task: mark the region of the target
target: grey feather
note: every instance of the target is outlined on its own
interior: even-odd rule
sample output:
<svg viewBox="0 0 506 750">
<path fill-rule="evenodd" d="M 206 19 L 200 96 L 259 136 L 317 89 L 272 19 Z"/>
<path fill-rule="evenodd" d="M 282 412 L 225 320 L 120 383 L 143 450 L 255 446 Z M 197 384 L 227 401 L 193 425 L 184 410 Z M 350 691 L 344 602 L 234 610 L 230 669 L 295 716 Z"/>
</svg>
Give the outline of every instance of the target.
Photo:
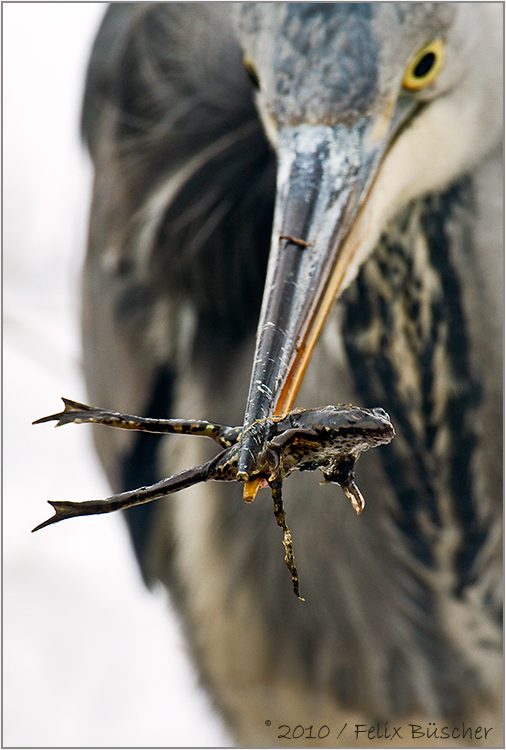
<svg viewBox="0 0 506 750">
<path fill-rule="evenodd" d="M 330 486 L 319 487 L 312 475 L 287 480 L 286 501 L 306 603 L 298 602 L 287 585 L 267 492 L 246 508 L 238 486 L 201 486 L 169 498 L 150 517 L 140 552 L 145 575 L 163 580 L 179 607 L 200 676 L 241 745 L 278 744 L 275 727 L 374 722 L 465 721 L 494 726 L 494 742 L 500 742 L 501 683 L 502 311 L 502 280 L 501 35 L 489 4 L 432 3 L 316 4 L 133 3 L 112 5 L 97 39 L 88 77 L 83 126 L 95 165 L 96 178 L 84 288 L 84 362 L 91 402 L 119 411 L 161 417 L 195 416 L 226 424 L 242 424 L 268 252 L 275 193 L 275 154 L 260 123 L 276 146 L 269 118 L 282 125 L 351 123 L 386 105 L 413 54 L 440 33 L 447 42 L 447 61 L 438 83 L 415 95 L 418 115 L 395 138 L 408 144 L 418 171 L 399 193 L 374 227 L 378 239 L 335 306 L 313 356 L 296 405 L 349 402 L 386 408 L 398 435 L 381 456 L 365 455 L 356 471 L 368 508 L 358 519 Z M 206 445 L 172 435 L 154 442 L 148 460 L 153 481 L 207 460 Z M 130 461 L 129 482 L 142 472 L 133 436 L 103 431 L 96 435 L 99 453 L 115 491 L 126 490 L 124 463 Z M 428 161 L 422 125 L 443 101 L 448 123 L 454 107 L 464 119 L 453 140 L 463 144 L 452 162 Z M 241 63 L 244 54 L 253 61 L 261 83 L 257 93 Z"/>
</svg>

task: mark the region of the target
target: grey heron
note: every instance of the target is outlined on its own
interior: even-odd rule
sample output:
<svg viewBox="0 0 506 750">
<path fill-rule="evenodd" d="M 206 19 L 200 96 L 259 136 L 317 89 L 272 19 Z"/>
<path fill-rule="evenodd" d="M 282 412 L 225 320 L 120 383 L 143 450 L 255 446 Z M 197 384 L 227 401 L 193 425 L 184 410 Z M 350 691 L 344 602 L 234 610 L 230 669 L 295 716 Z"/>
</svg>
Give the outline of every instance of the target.
<svg viewBox="0 0 506 750">
<path fill-rule="evenodd" d="M 502 251 L 502 5 L 498 3 L 114 3 L 108 11 L 91 55 L 83 113 L 83 129 L 95 166 L 95 183 L 83 287 L 84 366 L 92 404 L 149 417 L 197 417 L 235 426 L 301 406 L 348 402 L 387 409 L 398 436 L 380 455 L 368 455 L 357 470 L 369 508 L 358 519 L 330 487 L 319 487 L 310 474 L 291 478 L 287 502 L 307 602 L 294 598 L 279 559 L 280 540 L 262 491 L 250 505 L 242 503 L 239 485 L 199 485 L 155 504 L 126 511 L 133 542 L 146 580 L 163 580 L 179 610 L 200 676 L 240 745 L 293 744 L 301 727 L 305 744 L 368 744 L 372 738 L 353 728 L 376 726 L 379 744 L 388 724 L 401 726 L 400 744 L 418 744 L 409 727 L 417 725 L 428 743 L 462 742 L 465 721 L 475 743 L 501 743 Z M 139 435 L 96 429 L 96 445 L 114 491 L 129 490 L 208 459 L 207 444 L 190 438 Z M 256 445 L 244 442 L 238 468 L 247 491 L 254 495 Z"/>
</svg>

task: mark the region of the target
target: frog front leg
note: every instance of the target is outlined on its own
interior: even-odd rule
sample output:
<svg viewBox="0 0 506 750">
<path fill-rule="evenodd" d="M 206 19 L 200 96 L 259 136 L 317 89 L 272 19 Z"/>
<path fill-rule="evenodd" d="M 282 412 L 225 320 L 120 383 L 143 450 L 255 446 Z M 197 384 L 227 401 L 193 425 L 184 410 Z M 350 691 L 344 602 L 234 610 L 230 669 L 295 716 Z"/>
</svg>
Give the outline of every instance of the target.
<svg viewBox="0 0 506 750">
<path fill-rule="evenodd" d="M 270 471 L 270 480 L 273 480 L 296 468 L 307 460 L 307 456 L 303 449 L 304 440 L 308 441 L 311 446 L 311 453 L 314 453 L 314 444 L 318 442 L 319 437 L 317 431 L 311 428 L 292 428 L 283 431 L 269 440 L 265 452 L 265 461 Z"/>
<path fill-rule="evenodd" d="M 355 482 L 355 469 L 356 457 L 352 456 L 348 456 L 332 464 L 329 470 L 321 469 L 325 478 L 323 482 L 330 482 L 339 484 L 345 494 L 350 500 L 354 509 L 359 516 L 365 506 L 365 500 L 363 496 Z"/>
<path fill-rule="evenodd" d="M 283 531 L 283 538 L 282 542 L 285 549 L 285 561 L 292 578 L 293 591 L 298 598 L 305 601 L 300 595 L 299 582 L 297 569 L 295 565 L 291 533 L 286 523 L 285 515 L 282 498 L 282 479 L 279 478 L 269 483 L 272 491 L 272 495 L 274 503 L 274 513 L 277 522 Z"/>
</svg>

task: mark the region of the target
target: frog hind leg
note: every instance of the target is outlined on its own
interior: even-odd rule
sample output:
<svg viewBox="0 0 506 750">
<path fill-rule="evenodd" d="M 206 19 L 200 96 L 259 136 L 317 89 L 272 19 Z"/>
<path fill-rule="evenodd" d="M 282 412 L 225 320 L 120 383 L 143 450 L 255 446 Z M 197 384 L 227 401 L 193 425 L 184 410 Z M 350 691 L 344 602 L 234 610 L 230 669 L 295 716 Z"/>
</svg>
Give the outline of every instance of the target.
<svg viewBox="0 0 506 750">
<path fill-rule="evenodd" d="M 215 440 L 221 447 L 226 449 L 236 444 L 242 432 L 242 427 L 231 427 L 202 420 L 164 419 L 148 418 L 116 412 L 106 409 L 91 406 L 62 397 L 65 407 L 63 411 L 35 420 L 32 424 L 39 424 L 51 421 L 57 421 L 56 427 L 72 423 L 89 423 L 102 424 L 116 428 L 163 434 L 179 434 L 205 436 Z"/>
</svg>

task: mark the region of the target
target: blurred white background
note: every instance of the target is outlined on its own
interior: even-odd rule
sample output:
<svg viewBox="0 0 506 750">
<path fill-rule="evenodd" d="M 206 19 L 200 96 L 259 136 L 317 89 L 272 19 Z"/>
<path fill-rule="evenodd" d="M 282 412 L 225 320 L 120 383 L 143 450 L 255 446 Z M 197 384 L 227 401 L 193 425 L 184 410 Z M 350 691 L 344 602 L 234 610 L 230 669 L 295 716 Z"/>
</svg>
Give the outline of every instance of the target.
<svg viewBox="0 0 506 750">
<path fill-rule="evenodd" d="M 196 680 L 175 615 L 168 609 L 163 591 L 148 592 L 141 582 L 122 518 L 114 515 L 77 519 L 31 534 L 29 530 L 52 513 L 47 498 L 82 500 L 106 496 L 110 492 L 91 447 L 89 430 L 73 426 L 55 431 L 51 425 L 30 426 L 33 419 L 60 410 L 62 394 L 77 400 L 87 399 L 80 371 L 79 276 L 84 250 L 92 168 L 79 142 L 79 111 L 87 58 L 105 7 L 103 3 L 3 3 L 4 125 L 4 400 L 4 681 L 3 746 L 45 747 L 220 746 L 231 744 Z"/>
</svg>

